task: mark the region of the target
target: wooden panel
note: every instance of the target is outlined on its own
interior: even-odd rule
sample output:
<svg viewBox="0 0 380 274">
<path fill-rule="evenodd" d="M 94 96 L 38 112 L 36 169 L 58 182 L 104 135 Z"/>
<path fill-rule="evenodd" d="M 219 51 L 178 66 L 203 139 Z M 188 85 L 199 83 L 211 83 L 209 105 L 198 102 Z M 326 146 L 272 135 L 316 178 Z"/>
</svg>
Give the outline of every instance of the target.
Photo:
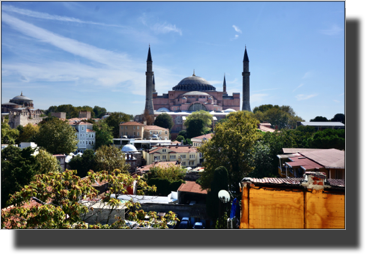
<svg viewBox="0 0 380 274">
<path fill-rule="evenodd" d="M 323 193 L 323 191 L 314 191 L 313 193 L 309 192 L 306 193 L 306 228 L 329 229 L 327 228 L 336 229 L 345 229 L 345 195 L 339 194 Z"/>
<path fill-rule="evenodd" d="M 248 187 L 243 187 L 242 199 L 241 210 L 241 214 L 240 229 L 245 229 L 249 228 L 248 219 L 248 204 L 249 206 L 248 199 Z"/>
<path fill-rule="evenodd" d="M 304 197 L 302 191 L 291 191 L 269 188 L 251 188 L 249 195 L 250 202 L 249 205 L 249 228 L 270 229 L 299 228 L 304 228 Z"/>
</svg>

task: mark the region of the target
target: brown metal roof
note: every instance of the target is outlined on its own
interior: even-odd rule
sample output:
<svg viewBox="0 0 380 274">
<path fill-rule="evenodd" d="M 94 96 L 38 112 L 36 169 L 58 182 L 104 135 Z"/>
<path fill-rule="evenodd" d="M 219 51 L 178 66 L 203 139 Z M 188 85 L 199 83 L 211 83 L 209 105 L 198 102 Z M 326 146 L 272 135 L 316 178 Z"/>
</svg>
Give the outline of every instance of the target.
<svg viewBox="0 0 380 274">
<path fill-rule="evenodd" d="M 303 179 L 304 178 L 254 178 L 246 177 L 241 181 L 247 181 L 256 184 L 276 184 L 299 185 Z"/>
<path fill-rule="evenodd" d="M 343 169 L 345 168 L 345 152 L 340 150 L 334 149 L 327 149 L 323 150 L 315 150 L 303 152 L 301 154 L 310 159 L 318 163 L 326 168 Z"/>
<path fill-rule="evenodd" d="M 306 170 L 311 170 L 323 168 L 323 166 L 309 159 L 302 156 L 298 156 L 294 157 L 290 157 L 289 159 L 293 161 L 289 162 L 287 162 L 285 163 L 291 167 L 301 167 Z"/>
<path fill-rule="evenodd" d="M 207 190 L 202 190 L 200 186 L 194 181 L 185 181 L 186 183 L 181 185 L 178 189 L 177 191 L 186 192 L 196 193 L 201 194 L 207 194 Z"/>
</svg>

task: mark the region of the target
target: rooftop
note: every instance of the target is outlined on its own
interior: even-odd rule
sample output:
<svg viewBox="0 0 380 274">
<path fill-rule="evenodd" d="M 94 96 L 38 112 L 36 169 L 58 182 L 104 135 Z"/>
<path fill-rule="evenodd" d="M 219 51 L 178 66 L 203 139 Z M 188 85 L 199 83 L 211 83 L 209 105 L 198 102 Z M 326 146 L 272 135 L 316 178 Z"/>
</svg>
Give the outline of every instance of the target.
<svg viewBox="0 0 380 274">
<path fill-rule="evenodd" d="M 178 189 L 177 191 L 180 192 L 188 192 L 202 194 L 207 194 L 207 190 L 202 190 L 200 185 L 199 185 L 194 181 L 184 181 L 187 183 L 181 185 Z"/>
</svg>

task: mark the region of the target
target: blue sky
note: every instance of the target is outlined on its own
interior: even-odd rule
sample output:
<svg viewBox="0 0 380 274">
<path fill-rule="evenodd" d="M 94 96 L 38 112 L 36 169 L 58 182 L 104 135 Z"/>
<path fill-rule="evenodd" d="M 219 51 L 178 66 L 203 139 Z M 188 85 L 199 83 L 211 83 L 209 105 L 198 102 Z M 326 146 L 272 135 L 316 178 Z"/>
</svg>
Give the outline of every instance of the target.
<svg viewBox="0 0 380 274">
<path fill-rule="evenodd" d="M 250 72 L 251 108 L 264 104 L 290 105 L 300 117 L 308 121 L 316 116 L 324 116 L 330 119 L 337 113 L 344 113 L 344 2 L 152 2 L 2 2 L 2 103 L 22 93 L 34 100 L 35 108 L 46 109 L 50 106 L 64 104 L 98 106 L 104 107 L 109 111 L 119 111 L 131 114 L 141 114 L 145 105 L 145 78 L 147 51 L 150 43 L 157 90 L 159 94 L 166 93 L 182 79 L 193 74 L 193 68 L 196 75 L 204 78 L 221 91 L 225 73 L 228 93 L 242 92 L 242 73 L 244 49 L 246 45 L 250 62 Z"/>
</svg>

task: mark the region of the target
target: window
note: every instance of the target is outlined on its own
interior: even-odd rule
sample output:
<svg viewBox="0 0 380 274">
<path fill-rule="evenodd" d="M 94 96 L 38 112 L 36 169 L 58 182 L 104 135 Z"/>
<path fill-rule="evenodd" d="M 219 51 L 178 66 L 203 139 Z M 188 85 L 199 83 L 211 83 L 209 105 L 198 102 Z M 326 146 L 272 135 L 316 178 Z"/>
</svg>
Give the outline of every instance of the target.
<svg viewBox="0 0 380 274">
<path fill-rule="evenodd" d="M 192 153 L 189 157 L 189 158 L 194 159 L 195 157 L 194 153 L 193 155 Z"/>
<path fill-rule="evenodd" d="M 160 160 L 160 156 L 154 156 L 154 161 L 159 161 Z"/>
<path fill-rule="evenodd" d="M 181 155 L 181 158 L 184 159 L 186 158 L 186 155 Z"/>
<path fill-rule="evenodd" d="M 203 157 L 202 153 L 199 153 L 199 157 L 202 158 L 203 158 Z"/>
<path fill-rule="evenodd" d="M 137 126 L 137 129 L 139 129 L 139 126 Z"/>
<path fill-rule="evenodd" d="M 162 158 L 164 160 L 166 160 L 166 155 L 163 155 Z"/>
<path fill-rule="evenodd" d="M 137 132 L 137 136 L 140 136 L 139 133 L 140 132 Z"/>
<path fill-rule="evenodd" d="M 162 149 L 162 152 L 166 152 L 166 149 Z"/>
<path fill-rule="evenodd" d="M 136 126 L 133 126 L 133 129 L 136 129 Z"/>
<path fill-rule="evenodd" d="M 177 159 L 176 158 L 176 155 L 170 155 L 170 159 L 173 160 Z"/>
<path fill-rule="evenodd" d="M 182 162 L 181 164 L 182 166 L 186 166 L 187 165 L 186 162 Z"/>
<path fill-rule="evenodd" d="M 167 131 L 165 131 L 165 136 L 167 133 Z"/>
</svg>

